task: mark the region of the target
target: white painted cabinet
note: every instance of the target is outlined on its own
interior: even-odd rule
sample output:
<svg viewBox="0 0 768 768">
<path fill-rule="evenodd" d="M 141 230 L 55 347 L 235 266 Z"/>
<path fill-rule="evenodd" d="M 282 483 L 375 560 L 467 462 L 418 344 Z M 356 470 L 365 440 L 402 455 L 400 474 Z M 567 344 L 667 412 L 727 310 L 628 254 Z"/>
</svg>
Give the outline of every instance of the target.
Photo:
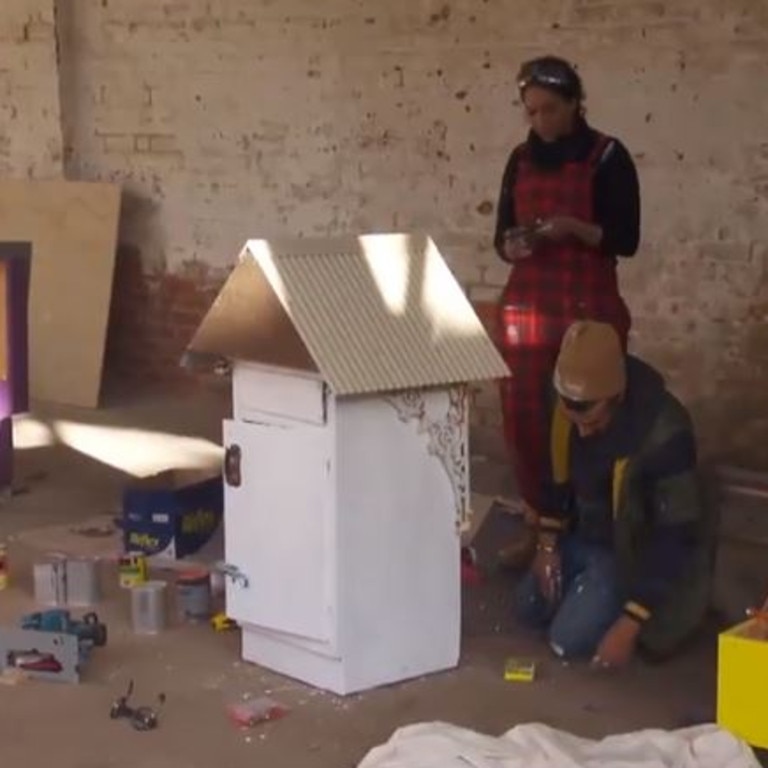
<svg viewBox="0 0 768 768">
<path fill-rule="evenodd" d="M 509 372 L 433 242 L 423 236 L 385 235 L 317 241 L 250 241 L 188 348 L 190 359 L 219 363 L 224 359 L 232 366 L 233 418 L 225 423 L 225 545 L 228 614 L 242 626 L 242 658 L 321 688 L 346 694 L 455 667 L 460 655 L 460 535 L 469 500 L 467 382 L 502 377 Z"/>
<path fill-rule="evenodd" d="M 235 364 L 233 381 L 238 393 L 245 378 L 253 388 L 242 420 L 225 421 L 224 440 L 230 468 L 225 487 L 225 554 L 232 574 L 227 587 L 227 614 L 242 625 L 244 658 L 341 694 L 456 666 L 460 649 L 460 509 L 467 484 L 465 397 L 462 390 L 413 393 L 411 406 L 381 396 L 339 399 L 326 394 L 325 417 L 319 424 L 305 421 L 306 412 L 288 394 L 282 407 L 274 392 L 313 391 L 297 381 L 272 390 L 280 376 L 273 371 L 260 373 L 251 366 Z M 429 449 L 436 436 L 460 456 L 458 463 Z"/>
</svg>

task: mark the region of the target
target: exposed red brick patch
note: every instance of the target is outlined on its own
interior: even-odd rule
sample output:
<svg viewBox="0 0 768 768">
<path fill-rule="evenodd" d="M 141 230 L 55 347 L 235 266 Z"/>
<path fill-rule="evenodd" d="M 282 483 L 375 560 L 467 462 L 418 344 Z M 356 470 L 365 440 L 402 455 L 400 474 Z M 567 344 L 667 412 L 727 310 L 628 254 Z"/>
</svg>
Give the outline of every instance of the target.
<svg viewBox="0 0 768 768">
<path fill-rule="evenodd" d="M 147 387 L 194 387 L 198 382 L 193 375 L 180 367 L 180 360 L 185 348 L 220 289 L 224 278 L 202 265 L 192 264 L 175 273 L 146 273 L 142 270 L 140 253 L 129 249 L 122 249 L 117 258 L 105 360 L 106 377 L 108 381 Z"/>
</svg>

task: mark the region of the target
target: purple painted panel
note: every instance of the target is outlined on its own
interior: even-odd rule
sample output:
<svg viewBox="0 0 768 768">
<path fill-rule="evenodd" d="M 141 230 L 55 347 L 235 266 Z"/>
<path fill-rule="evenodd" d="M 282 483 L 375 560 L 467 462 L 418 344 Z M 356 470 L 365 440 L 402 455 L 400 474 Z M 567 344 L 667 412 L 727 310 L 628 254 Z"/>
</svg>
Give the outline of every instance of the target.
<svg viewBox="0 0 768 768">
<path fill-rule="evenodd" d="M 6 303 L 9 356 L 8 379 L 0 389 L 0 418 L 17 413 L 23 413 L 29 409 L 29 391 L 28 310 L 32 249 L 29 243 L 0 243 L 0 259 L 8 264 L 8 271 Z"/>
</svg>

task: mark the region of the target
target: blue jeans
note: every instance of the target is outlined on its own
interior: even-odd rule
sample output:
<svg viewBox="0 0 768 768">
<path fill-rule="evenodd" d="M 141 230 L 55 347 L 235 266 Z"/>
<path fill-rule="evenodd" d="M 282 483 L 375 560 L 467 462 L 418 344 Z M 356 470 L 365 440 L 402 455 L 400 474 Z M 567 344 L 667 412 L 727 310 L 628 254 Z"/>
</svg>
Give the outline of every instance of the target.
<svg viewBox="0 0 768 768">
<path fill-rule="evenodd" d="M 563 658 L 591 658 L 606 632 L 621 615 L 625 600 L 618 573 L 615 554 L 609 547 L 584 541 L 577 535 L 567 535 L 561 543 L 562 581 L 562 595 L 558 604 L 552 605 L 542 595 L 536 576 L 530 571 L 519 585 L 516 598 L 517 616 L 524 624 L 540 629 L 548 629 L 549 643 L 556 654 Z"/>
</svg>

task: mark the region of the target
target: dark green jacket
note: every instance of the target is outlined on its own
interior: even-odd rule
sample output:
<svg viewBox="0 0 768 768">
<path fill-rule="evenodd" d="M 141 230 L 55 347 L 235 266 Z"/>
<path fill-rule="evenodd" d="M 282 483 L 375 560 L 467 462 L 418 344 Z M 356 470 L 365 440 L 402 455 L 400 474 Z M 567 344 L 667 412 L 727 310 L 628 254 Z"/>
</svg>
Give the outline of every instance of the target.
<svg viewBox="0 0 768 768">
<path fill-rule="evenodd" d="M 626 612 L 644 623 L 640 641 L 650 652 L 668 654 L 699 626 L 708 608 L 714 561 L 716 522 L 713 508 L 706 502 L 696 466 L 692 424 L 688 412 L 664 386 L 660 376 L 643 362 L 630 358 L 628 395 L 623 407 L 630 410 L 625 420 L 630 426 L 613 463 L 612 486 L 613 538 L 628 593 Z M 632 586 L 646 567 L 655 541 L 662 534 L 666 531 L 686 530 L 686 540 L 675 575 L 665 586 L 662 598 L 652 607 L 632 598 Z M 559 499 L 570 496 L 570 474 L 571 426 L 559 402 L 555 407 L 551 430 L 552 478 Z M 556 516 L 542 519 L 542 525 L 562 526 L 565 520 Z M 680 456 L 687 452 L 677 446 L 693 446 L 692 458 Z"/>
</svg>

